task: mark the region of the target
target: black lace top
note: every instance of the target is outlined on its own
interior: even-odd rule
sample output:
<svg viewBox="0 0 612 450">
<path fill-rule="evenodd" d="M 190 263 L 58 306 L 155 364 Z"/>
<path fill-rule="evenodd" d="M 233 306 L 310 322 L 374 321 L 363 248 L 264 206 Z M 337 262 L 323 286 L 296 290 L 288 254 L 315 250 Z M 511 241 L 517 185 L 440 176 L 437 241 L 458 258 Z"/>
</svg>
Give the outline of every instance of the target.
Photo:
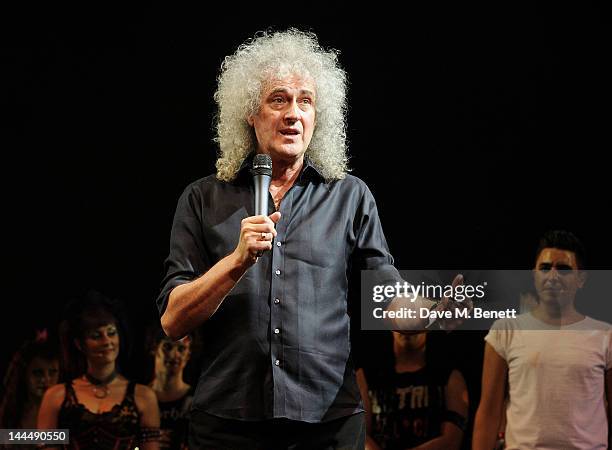
<svg viewBox="0 0 612 450">
<path fill-rule="evenodd" d="M 72 449 L 113 450 L 133 449 L 137 445 L 140 429 L 140 416 L 135 403 L 134 394 L 135 382 L 129 382 L 123 401 L 115 406 L 109 411 L 97 414 L 92 412 L 77 400 L 72 382 L 67 382 L 65 399 L 60 410 L 58 420 L 58 428 L 70 430 L 70 443 L 66 448 Z"/>
</svg>

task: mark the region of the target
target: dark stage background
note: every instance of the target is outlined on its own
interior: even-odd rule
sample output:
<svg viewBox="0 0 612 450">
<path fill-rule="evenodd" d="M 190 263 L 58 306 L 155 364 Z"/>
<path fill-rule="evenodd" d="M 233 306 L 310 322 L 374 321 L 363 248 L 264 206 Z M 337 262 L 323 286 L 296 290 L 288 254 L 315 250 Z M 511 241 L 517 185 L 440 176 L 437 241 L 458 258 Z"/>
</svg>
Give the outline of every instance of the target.
<svg viewBox="0 0 612 450">
<path fill-rule="evenodd" d="M 2 14 L 2 129 L 5 244 L 0 371 L 18 344 L 36 328 L 58 322 L 65 301 L 91 287 L 127 302 L 137 349 L 131 371 L 138 378 L 143 356 L 140 342 L 144 323 L 157 317 L 154 303 L 168 246 L 170 226 L 178 196 L 189 182 L 214 172 L 215 149 L 212 139 L 215 80 L 222 58 L 257 31 L 273 25 L 279 30 L 291 25 L 316 32 L 324 46 L 338 48 L 350 80 L 349 138 L 353 173 L 366 181 L 375 195 L 389 244 L 399 268 L 530 268 L 537 238 L 546 228 L 570 228 L 587 243 L 592 267 L 610 267 L 609 165 L 607 159 L 610 96 L 609 41 L 602 7 L 582 2 L 571 6 L 458 6 L 423 9 L 364 11 L 361 19 L 347 19 L 340 11 L 327 16 L 326 23 L 308 19 L 315 11 L 291 14 L 297 21 L 278 23 L 276 12 L 262 22 L 214 18 L 206 11 L 131 6 L 121 10 L 61 9 L 6 11 Z M 469 380 L 475 391 L 479 382 L 482 333 L 455 333 Z M 376 347 L 377 335 L 363 338 L 366 357 Z"/>
</svg>

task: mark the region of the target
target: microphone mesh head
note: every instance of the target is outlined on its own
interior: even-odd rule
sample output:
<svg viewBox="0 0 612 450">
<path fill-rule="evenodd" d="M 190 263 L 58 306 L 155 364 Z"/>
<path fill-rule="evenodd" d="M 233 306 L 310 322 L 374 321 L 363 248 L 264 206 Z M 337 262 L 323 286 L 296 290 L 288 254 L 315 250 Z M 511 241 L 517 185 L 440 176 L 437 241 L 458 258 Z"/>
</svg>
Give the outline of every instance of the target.
<svg viewBox="0 0 612 450">
<path fill-rule="evenodd" d="M 270 156 L 266 154 L 256 154 L 253 160 L 252 165 L 252 175 L 263 175 L 272 176 L 272 161 Z"/>
</svg>

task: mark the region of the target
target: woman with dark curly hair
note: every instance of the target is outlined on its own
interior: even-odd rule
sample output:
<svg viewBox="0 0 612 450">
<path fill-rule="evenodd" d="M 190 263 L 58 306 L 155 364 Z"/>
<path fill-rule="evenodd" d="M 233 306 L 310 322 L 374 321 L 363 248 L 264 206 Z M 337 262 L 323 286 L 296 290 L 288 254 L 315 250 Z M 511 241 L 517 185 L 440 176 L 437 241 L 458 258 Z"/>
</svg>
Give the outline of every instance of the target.
<svg viewBox="0 0 612 450">
<path fill-rule="evenodd" d="M 117 362 L 120 348 L 128 343 L 123 337 L 122 316 L 117 303 L 96 292 L 90 292 L 81 301 L 73 303 L 68 309 L 68 317 L 61 327 L 62 361 L 66 370 L 73 378 L 48 390 L 43 399 L 38 418 L 38 429 L 70 429 L 70 443 L 67 448 L 76 449 L 132 449 L 137 446 L 147 450 L 158 450 L 159 426 L 159 414 L 156 397 L 152 389 L 129 380 L 120 374 Z"/>
<path fill-rule="evenodd" d="M 36 428 L 36 422 L 39 409 L 44 394 L 47 389 L 58 382 L 59 372 L 59 355 L 57 347 L 48 339 L 47 330 L 37 332 L 36 338 L 32 340 L 27 340 L 15 354 L 12 359 L 6 372 L 3 384 L 3 393 L 0 403 L 0 428 L 9 429 L 31 429 Z"/>
</svg>

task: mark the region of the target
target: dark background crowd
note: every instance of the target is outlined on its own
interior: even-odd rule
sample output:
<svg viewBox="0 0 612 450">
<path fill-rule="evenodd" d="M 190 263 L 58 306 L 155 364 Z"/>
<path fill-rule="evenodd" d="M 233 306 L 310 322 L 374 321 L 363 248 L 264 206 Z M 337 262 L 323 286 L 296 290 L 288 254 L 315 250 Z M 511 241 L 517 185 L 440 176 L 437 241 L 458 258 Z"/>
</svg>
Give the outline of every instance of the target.
<svg viewBox="0 0 612 450">
<path fill-rule="evenodd" d="M 321 11 L 312 6 L 298 15 L 272 5 L 273 14 L 251 22 L 232 16 L 214 17 L 212 11 L 123 5 L 122 9 L 58 6 L 4 11 L 0 16 L 2 39 L 1 135 L 3 152 L 5 264 L 1 335 L 0 374 L 4 371 L 14 350 L 38 328 L 57 326 L 66 302 L 93 288 L 126 303 L 134 349 L 129 377 L 144 380 L 144 329 L 158 317 L 154 302 L 159 287 L 176 200 L 187 184 L 214 171 L 213 94 L 221 59 L 258 30 L 291 26 L 316 32 L 322 45 L 339 49 L 341 62 L 349 76 L 349 145 L 353 174 L 365 180 L 375 196 L 389 246 L 399 269 L 531 269 L 536 243 L 543 230 L 561 228 L 573 231 L 586 244 L 591 268 L 610 268 L 609 164 L 606 156 L 610 93 L 604 6 L 585 2 L 570 5 L 498 4 L 409 7 L 403 12 L 385 7 L 350 20 L 343 11 Z M 455 332 L 459 358 L 476 408 L 484 332 Z M 365 360 L 376 351 L 377 333 L 356 333 L 356 345 Z M 287 16 L 295 22 L 275 20 Z"/>
</svg>

